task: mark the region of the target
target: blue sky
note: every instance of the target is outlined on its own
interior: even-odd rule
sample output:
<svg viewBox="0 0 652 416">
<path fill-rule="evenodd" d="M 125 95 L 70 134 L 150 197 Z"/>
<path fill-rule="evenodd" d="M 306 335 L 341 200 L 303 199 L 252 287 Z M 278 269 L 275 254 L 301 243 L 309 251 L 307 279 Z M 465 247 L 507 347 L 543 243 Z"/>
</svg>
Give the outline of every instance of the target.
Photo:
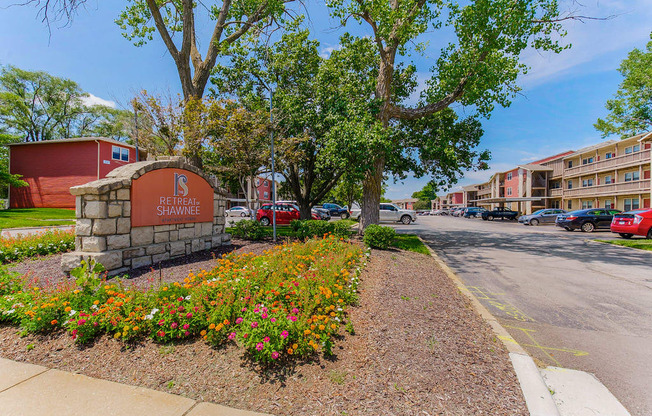
<svg viewBox="0 0 652 416">
<path fill-rule="evenodd" d="M 573 44 L 572 48 L 559 55 L 527 51 L 522 58 L 531 68 L 529 74 L 521 78 L 522 94 L 516 97 L 509 109 L 497 108 L 490 119 L 483 121 L 484 135 L 480 146 L 493 152 L 489 171 L 467 173 L 453 188 L 486 180 L 493 172 L 507 170 L 519 164 L 567 150 L 576 149 L 602 140 L 593 127 L 594 120 L 605 115 L 604 102 L 614 94 L 621 79 L 616 69 L 633 47 L 644 48 L 652 28 L 652 11 L 647 0 L 584 0 L 581 7 L 574 0 L 562 0 L 562 9 L 575 8 L 583 15 L 616 17 L 608 21 L 568 22 L 565 26 L 569 34 L 563 41 Z M 90 0 L 88 5 L 68 27 L 52 26 L 51 36 L 31 7 L 5 7 L 11 0 L 4 0 L 0 9 L 0 64 L 11 64 L 25 69 L 40 70 L 75 80 L 99 102 L 118 106 L 127 102 L 140 89 L 158 92 L 180 92 L 179 83 L 174 65 L 161 41 L 157 37 L 146 46 L 138 48 L 122 37 L 120 30 L 114 22 L 126 2 Z M 314 1 L 308 5 L 310 20 L 307 24 L 314 36 L 322 42 L 322 52 L 326 54 L 335 47 L 342 30 L 335 30 L 337 23 L 328 18 L 323 3 Z M 428 180 L 409 178 L 401 183 L 390 183 L 386 197 L 405 198 L 424 185 Z M 431 44 L 425 56 L 416 61 L 421 80 L 427 78 L 431 55 L 436 58 L 438 34 L 432 34 Z M 361 35 L 367 30 L 363 28 L 348 28 Z"/>
</svg>

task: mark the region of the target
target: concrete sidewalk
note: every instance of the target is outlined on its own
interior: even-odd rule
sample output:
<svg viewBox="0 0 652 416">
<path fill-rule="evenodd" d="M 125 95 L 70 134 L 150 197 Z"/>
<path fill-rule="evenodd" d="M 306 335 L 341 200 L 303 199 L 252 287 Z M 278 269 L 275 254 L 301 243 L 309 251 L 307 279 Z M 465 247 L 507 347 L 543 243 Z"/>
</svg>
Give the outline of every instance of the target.
<svg viewBox="0 0 652 416">
<path fill-rule="evenodd" d="M 104 416 L 143 416 L 147 415 L 166 416 L 266 416 L 260 413 L 234 409 L 206 402 L 200 402 L 190 399 L 149 389 L 116 383 L 30 364 L 0 358 L 0 413 L 4 416 L 86 416 L 90 414 L 100 414 Z"/>
<path fill-rule="evenodd" d="M 64 231 L 74 230 L 76 225 L 72 224 L 71 225 L 49 226 L 32 227 L 18 228 L 11 228 L 3 229 L 0 235 L 3 237 L 16 237 L 20 235 L 25 236 L 42 233 L 49 231 L 57 230 Z"/>
</svg>

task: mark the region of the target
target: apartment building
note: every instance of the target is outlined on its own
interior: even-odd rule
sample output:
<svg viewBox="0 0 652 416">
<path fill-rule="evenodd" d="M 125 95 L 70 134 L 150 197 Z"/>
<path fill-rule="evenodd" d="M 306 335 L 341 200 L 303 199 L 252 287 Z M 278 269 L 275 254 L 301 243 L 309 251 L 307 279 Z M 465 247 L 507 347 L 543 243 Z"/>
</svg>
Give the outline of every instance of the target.
<svg viewBox="0 0 652 416">
<path fill-rule="evenodd" d="M 466 206 L 464 199 L 465 192 L 454 192 L 450 193 L 443 197 L 438 197 L 434 200 L 431 201 L 431 209 L 449 209 L 458 206 Z"/>
<path fill-rule="evenodd" d="M 527 214 L 542 208 L 559 208 L 569 210 L 604 207 L 626 211 L 638 208 L 649 208 L 652 184 L 650 174 L 652 163 L 652 133 L 638 135 L 622 140 L 610 140 L 575 151 L 569 151 L 526 164 L 519 165 L 508 171 L 496 173 L 486 182 L 463 187 L 465 206 L 480 206 L 490 209 L 502 206 Z"/>
</svg>

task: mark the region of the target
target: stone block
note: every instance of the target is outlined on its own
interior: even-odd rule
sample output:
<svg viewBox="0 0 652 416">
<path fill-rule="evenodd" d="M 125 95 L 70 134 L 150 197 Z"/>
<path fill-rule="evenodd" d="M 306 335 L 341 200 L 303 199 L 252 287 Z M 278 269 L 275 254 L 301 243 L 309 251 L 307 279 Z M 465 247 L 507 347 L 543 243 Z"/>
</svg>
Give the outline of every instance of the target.
<svg viewBox="0 0 652 416">
<path fill-rule="evenodd" d="M 222 242 L 230 242 L 231 240 L 231 234 L 225 233 L 223 233 L 222 236 Z"/>
<path fill-rule="evenodd" d="M 108 216 L 111 218 L 119 217 L 122 216 L 122 212 L 123 208 L 121 203 L 109 203 L 108 208 Z"/>
<path fill-rule="evenodd" d="M 175 230 L 169 232 L 169 241 L 177 241 L 179 238 L 179 231 Z"/>
<path fill-rule="evenodd" d="M 123 255 L 124 259 L 127 259 L 136 257 L 140 257 L 145 255 L 145 248 L 131 248 L 133 249 L 128 249 L 123 251 Z"/>
<path fill-rule="evenodd" d="M 210 250 L 212 248 L 212 244 L 210 238 L 208 241 L 204 241 L 204 248 L 202 249 L 206 250 Z"/>
<path fill-rule="evenodd" d="M 157 232 L 168 231 L 172 228 L 171 227 L 170 225 L 156 225 L 158 226 L 154 226 L 154 231 Z"/>
<path fill-rule="evenodd" d="M 78 251 L 82 251 L 82 237 L 76 236 L 75 239 L 75 250 Z"/>
<path fill-rule="evenodd" d="M 83 217 L 83 200 L 81 196 L 77 196 L 75 197 L 76 201 L 76 217 L 79 218 Z"/>
<path fill-rule="evenodd" d="M 194 227 L 192 228 L 184 228 L 179 230 L 179 240 L 185 240 L 193 238 L 195 235 L 195 231 Z"/>
<path fill-rule="evenodd" d="M 112 270 L 117 269 L 122 267 L 122 251 L 108 251 L 110 252 L 96 253 L 98 254 L 83 255 L 89 259 L 93 259 L 97 262 L 101 264 L 108 270 Z"/>
<path fill-rule="evenodd" d="M 201 223 L 201 236 L 209 236 L 213 234 L 212 230 L 213 226 L 214 225 L 210 222 L 205 222 L 207 223 Z"/>
<path fill-rule="evenodd" d="M 219 207 L 217 203 L 214 203 L 213 216 L 215 217 L 219 216 Z"/>
<path fill-rule="evenodd" d="M 146 226 L 144 227 L 138 227 L 132 228 L 131 233 L 131 243 L 132 247 L 134 247 L 152 244 L 154 237 L 154 233 L 153 226 Z"/>
<path fill-rule="evenodd" d="M 92 227 L 92 219 L 88 219 L 81 218 L 77 219 L 75 230 L 77 236 L 89 236 L 91 235 Z"/>
<path fill-rule="evenodd" d="M 67 273 L 71 270 L 79 266 L 81 262 L 82 258 L 82 253 L 78 252 L 72 252 L 68 253 L 64 253 L 61 258 L 61 267 L 64 272 Z"/>
<path fill-rule="evenodd" d="M 192 253 L 192 249 L 191 244 L 192 243 L 188 242 L 185 247 L 185 251 L 186 255 L 190 255 Z"/>
<path fill-rule="evenodd" d="M 94 235 L 111 235 L 116 233 L 116 219 L 95 219 L 93 223 L 92 231 Z"/>
<path fill-rule="evenodd" d="M 170 239 L 170 234 L 169 230 L 164 232 L 155 232 L 154 237 L 154 243 L 159 243 L 168 242 Z"/>
<path fill-rule="evenodd" d="M 131 268 L 134 269 L 142 267 L 151 265 L 152 264 L 152 260 L 151 256 L 141 256 L 143 257 L 138 257 L 131 259 Z"/>
<path fill-rule="evenodd" d="M 146 247 L 146 254 L 149 255 L 160 254 L 166 251 L 166 244 L 156 244 L 158 245 L 153 245 Z"/>
<path fill-rule="evenodd" d="M 175 256 L 177 256 L 182 255 L 186 253 L 185 242 L 183 241 L 177 241 L 176 242 L 172 242 L 168 245 L 170 246 L 169 252 L 170 250 L 170 255 Z"/>
<path fill-rule="evenodd" d="M 100 199 L 100 198 L 99 194 L 95 193 L 97 194 L 90 194 L 84 195 L 84 201 L 99 201 Z"/>
<path fill-rule="evenodd" d="M 82 250 L 85 252 L 100 252 L 106 250 L 106 237 L 92 236 L 90 237 L 82 237 Z"/>
<path fill-rule="evenodd" d="M 123 216 L 126 217 L 130 217 L 131 209 L 131 203 L 130 201 L 127 201 L 123 202 Z"/>
<path fill-rule="evenodd" d="M 194 236 L 197 237 L 201 237 L 202 235 L 202 223 L 195 223 L 194 226 Z"/>
<path fill-rule="evenodd" d="M 118 218 L 117 221 L 117 228 L 116 232 L 119 234 L 125 234 L 130 232 L 131 228 L 131 222 L 130 218 Z"/>
<path fill-rule="evenodd" d="M 108 272 L 108 275 L 111 276 L 115 276 L 123 274 L 128 272 L 130 268 L 131 267 L 120 267 L 122 268 L 115 269 Z M 125 277 L 128 278 L 128 276 Z"/>
<path fill-rule="evenodd" d="M 211 240 L 212 247 L 217 247 L 221 245 L 222 241 L 222 236 L 220 235 L 214 235 Z"/>
<path fill-rule="evenodd" d="M 118 189 L 116 192 L 116 199 L 121 200 L 129 200 L 130 198 L 130 189 Z"/>
<path fill-rule="evenodd" d="M 116 198 L 116 191 L 110 191 L 109 195 L 109 199 L 111 200 L 115 200 Z"/>
<path fill-rule="evenodd" d="M 193 239 L 192 242 L 192 246 L 191 248 L 192 252 L 197 252 L 203 250 L 203 246 L 202 242 L 204 242 L 200 239 Z"/>
<path fill-rule="evenodd" d="M 170 253 L 166 252 L 164 253 L 163 253 L 155 255 L 152 256 L 153 263 L 156 264 L 163 261 L 170 259 Z"/>
<path fill-rule="evenodd" d="M 114 250 L 126 248 L 130 247 L 130 234 L 122 234 L 120 235 L 111 235 L 107 236 L 107 250 Z"/>
<path fill-rule="evenodd" d="M 85 203 L 84 212 L 84 216 L 87 218 L 107 218 L 107 203 L 103 201 L 89 201 Z M 91 195 L 89 195 L 84 199 L 88 199 L 87 197 Z"/>
</svg>

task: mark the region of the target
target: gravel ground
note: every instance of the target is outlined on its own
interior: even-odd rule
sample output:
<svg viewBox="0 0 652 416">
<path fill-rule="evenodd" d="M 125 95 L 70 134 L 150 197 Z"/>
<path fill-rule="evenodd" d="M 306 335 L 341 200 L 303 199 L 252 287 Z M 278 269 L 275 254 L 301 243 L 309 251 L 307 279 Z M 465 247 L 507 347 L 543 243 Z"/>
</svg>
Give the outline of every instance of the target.
<svg viewBox="0 0 652 416">
<path fill-rule="evenodd" d="M 230 346 L 215 349 L 200 340 L 172 346 L 161 346 L 145 340 L 138 344 L 127 345 L 107 337 L 100 338 L 91 346 L 77 347 L 65 333 L 19 337 L 15 327 L 0 326 L 0 356 L 119 382 L 146 387 L 234 407 L 284 415 L 527 415 L 526 406 L 506 351 L 487 325 L 476 313 L 431 257 L 409 252 L 393 251 L 374 251 L 361 278 L 359 305 L 349 308 L 349 319 L 355 329 L 355 336 L 343 331 L 333 350 L 336 356 L 327 359 L 317 356 L 281 369 L 261 369 L 244 358 L 240 349 Z M 268 246 L 260 244 L 240 247 L 237 250 L 259 252 Z M 193 270 L 209 267 L 211 259 L 191 263 Z M 164 270 L 166 279 L 181 273 L 181 264 L 176 271 Z M 146 273 L 135 279 L 148 279 Z M 29 343 L 35 347 L 27 352 Z"/>
</svg>

